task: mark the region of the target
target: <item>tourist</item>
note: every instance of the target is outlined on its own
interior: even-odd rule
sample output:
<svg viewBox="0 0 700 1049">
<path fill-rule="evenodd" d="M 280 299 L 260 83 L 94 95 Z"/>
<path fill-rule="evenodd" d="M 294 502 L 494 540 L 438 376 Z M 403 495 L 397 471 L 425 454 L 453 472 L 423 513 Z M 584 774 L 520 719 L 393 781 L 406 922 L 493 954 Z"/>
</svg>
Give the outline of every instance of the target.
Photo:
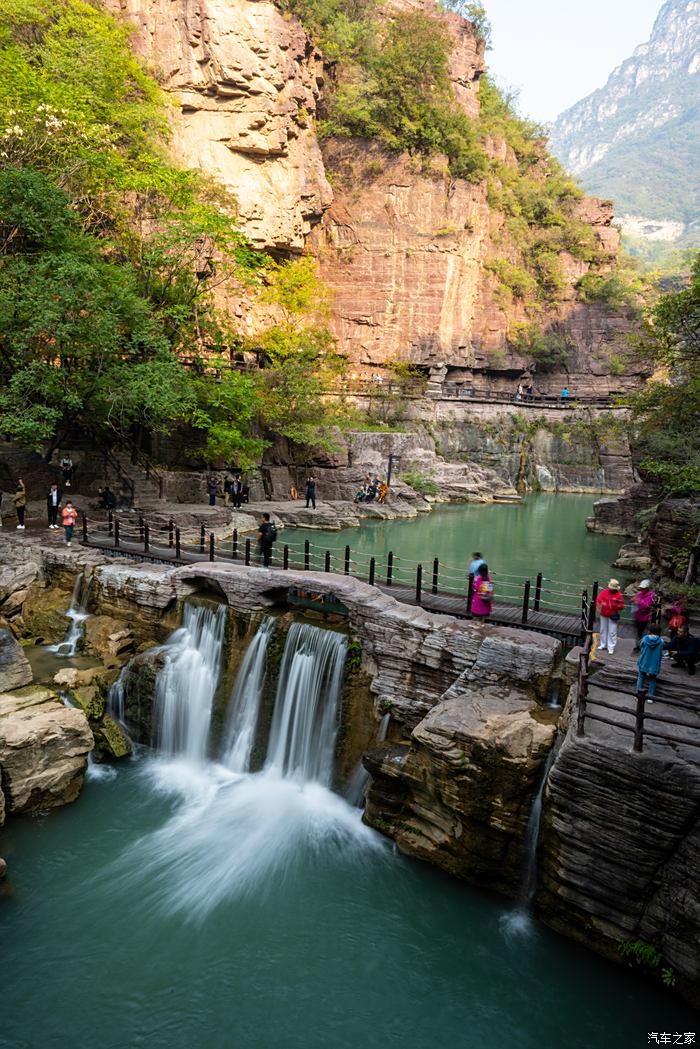
<svg viewBox="0 0 700 1049">
<path fill-rule="evenodd" d="M 207 483 L 207 488 L 209 503 L 210 506 L 215 506 L 218 489 L 218 484 L 217 479 L 213 476 L 209 476 Z"/>
<path fill-rule="evenodd" d="M 569 397 L 569 392 L 568 387 L 565 386 L 562 390 L 561 395 L 562 402 L 563 401 L 567 401 Z"/>
<path fill-rule="evenodd" d="M 664 645 L 665 652 L 671 657 L 675 666 L 687 669 L 689 675 L 694 675 L 700 658 L 700 640 L 690 633 L 687 624 L 679 628 L 677 635 L 669 642 Z"/>
<path fill-rule="evenodd" d="M 234 509 L 240 509 L 243 493 L 243 482 L 240 474 L 237 474 L 232 481 L 231 490 L 233 505 Z"/>
<path fill-rule="evenodd" d="M 111 490 L 107 484 L 102 493 L 102 508 L 108 511 L 112 511 L 116 509 L 117 499 L 116 495 Z"/>
<path fill-rule="evenodd" d="M 667 620 L 670 637 L 673 641 L 683 626 L 687 626 L 688 622 L 688 615 L 684 605 L 681 599 L 676 599 L 666 611 Z"/>
<path fill-rule="evenodd" d="M 223 489 L 224 501 L 224 505 L 226 508 L 231 500 L 233 486 L 233 479 L 230 475 L 226 475 L 224 482 Z"/>
<path fill-rule="evenodd" d="M 314 510 L 316 509 L 316 481 L 313 475 L 309 475 L 306 482 L 306 508 L 309 508 L 309 504 L 311 503 Z"/>
<path fill-rule="evenodd" d="M 271 523 L 270 514 L 266 512 L 262 514 L 262 518 L 257 536 L 258 540 L 258 545 L 259 557 L 265 567 L 269 567 L 271 562 L 272 550 L 273 545 L 277 537 L 277 530 L 275 525 Z"/>
<path fill-rule="evenodd" d="M 653 608 L 656 598 L 655 594 L 651 588 L 651 580 L 645 579 L 638 584 L 637 592 L 631 599 L 631 603 L 634 607 L 633 618 L 636 634 L 636 643 L 633 651 L 639 651 L 640 643 L 648 628 L 652 617 Z"/>
<path fill-rule="evenodd" d="M 379 487 L 379 491 L 378 500 L 379 504 L 384 505 L 389 488 L 386 481 L 382 480 Z"/>
<path fill-rule="evenodd" d="M 617 642 L 618 626 L 621 613 L 625 604 L 619 581 L 611 578 L 607 587 L 598 596 L 596 603 L 600 616 L 600 637 L 598 649 L 602 650 L 606 648 L 610 655 L 614 654 Z"/>
<path fill-rule="evenodd" d="M 485 624 L 492 611 L 494 594 L 494 588 L 489 575 L 488 565 L 482 560 L 474 576 L 470 613 Z"/>
<path fill-rule="evenodd" d="M 485 560 L 480 552 L 474 552 L 472 555 L 472 560 L 469 566 L 467 575 L 472 577 L 476 575 L 480 567 L 486 563 Z"/>
<path fill-rule="evenodd" d="M 526 387 L 526 393 L 528 402 L 532 402 L 534 399 L 534 390 L 533 386 L 530 381 Z"/>
<path fill-rule="evenodd" d="M 70 500 L 68 500 L 62 512 L 62 524 L 64 528 L 66 546 L 70 547 L 72 541 L 74 530 L 78 517 L 78 513 Z"/>
<path fill-rule="evenodd" d="M 61 493 L 57 484 L 52 484 L 47 494 L 47 508 L 48 528 L 52 530 L 60 528 L 57 522 L 58 513 L 61 503 Z"/>
<path fill-rule="evenodd" d="M 522 382 L 519 382 L 517 388 L 516 392 L 516 396 L 515 400 L 519 402 L 523 400 L 524 392 L 524 388 Z"/>
<path fill-rule="evenodd" d="M 60 468 L 62 472 L 64 487 L 71 487 L 74 470 L 74 465 L 70 456 L 67 452 L 62 458 L 60 462 Z"/>
<path fill-rule="evenodd" d="M 651 625 L 648 633 L 640 640 L 640 655 L 638 661 L 638 669 L 637 692 L 641 691 L 644 687 L 646 678 L 647 682 L 648 702 L 652 702 L 656 691 L 657 678 L 660 672 L 664 644 L 659 626 Z"/>
<path fill-rule="evenodd" d="M 17 483 L 16 490 L 13 499 L 14 504 L 18 521 L 17 530 L 25 530 L 25 523 L 24 525 L 25 518 L 26 502 L 27 502 L 25 485 L 21 477 Z"/>
</svg>

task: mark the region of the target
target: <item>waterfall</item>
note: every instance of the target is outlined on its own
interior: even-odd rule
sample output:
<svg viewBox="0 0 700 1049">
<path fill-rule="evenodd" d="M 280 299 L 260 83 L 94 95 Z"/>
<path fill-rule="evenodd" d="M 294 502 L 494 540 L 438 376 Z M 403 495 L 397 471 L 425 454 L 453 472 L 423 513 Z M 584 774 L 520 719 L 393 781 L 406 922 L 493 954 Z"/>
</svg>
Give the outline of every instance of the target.
<svg viewBox="0 0 700 1049">
<path fill-rule="evenodd" d="M 288 778 L 296 778 L 304 782 L 314 781 L 327 786 L 331 783 L 339 701 L 348 640 L 344 635 L 302 623 L 294 623 L 289 630 L 281 664 L 266 764 L 265 768 Z"/>
<path fill-rule="evenodd" d="M 193 761 L 203 761 L 206 755 L 213 700 L 218 682 L 226 618 L 226 606 L 192 605 L 185 604 L 183 626 L 172 634 L 162 651 L 166 661 L 156 680 L 157 744 L 160 752 L 169 757 L 181 756 Z"/>
<path fill-rule="evenodd" d="M 275 628 L 275 620 L 268 616 L 262 623 L 247 649 L 232 690 L 222 752 L 222 763 L 233 771 L 243 773 L 249 771 L 267 666 L 267 655 L 268 645 Z"/>
<path fill-rule="evenodd" d="M 348 803 L 356 807 L 362 807 L 369 782 L 369 775 L 360 758 L 351 775 L 344 792 L 344 796 Z M 384 742 L 387 736 L 390 719 L 390 713 L 386 713 L 382 718 L 378 727 L 376 738 L 376 742 Z"/>
<path fill-rule="evenodd" d="M 84 621 L 89 617 L 84 605 L 87 595 L 83 593 L 84 588 L 83 584 L 86 580 L 84 573 L 80 573 L 77 577 L 75 582 L 70 605 L 66 613 L 71 622 L 68 634 L 64 641 L 47 647 L 49 651 L 53 652 L 65 657 L 72 658 L 76 655 L 78 646 L 83 636 Z"/>
<path fill-rule="evenodd" d="M 126 663 L 122 668 L 117 679 L 109 688 L 107 699 L 107 711 L 123 726 L 125 722 L 125 682 L 126 676 L 129 670 L 130 663 Z"/>
<path fill-rule="evenodd" d="M 544 792 L 557 748 L 557 738 L 547 757 L 543 770 L 539 786 L 533 802 L 526 829 L 524 848 L 525 859 L 520 892 L 520 903 L 529 908 L 534 900 L 537 882 L 537 848 L 539 839 Z"/>
</svg>

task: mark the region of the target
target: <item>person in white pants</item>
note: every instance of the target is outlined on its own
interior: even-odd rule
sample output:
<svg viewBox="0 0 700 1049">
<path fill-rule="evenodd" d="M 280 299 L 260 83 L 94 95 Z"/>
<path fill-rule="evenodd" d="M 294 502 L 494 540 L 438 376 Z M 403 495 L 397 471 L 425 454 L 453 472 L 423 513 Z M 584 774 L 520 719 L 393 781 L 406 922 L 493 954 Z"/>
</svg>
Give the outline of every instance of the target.
<svg viewBox="0 0 700 1049">
<path fill-rule="evenodd" d="M 599 650 L 607 649 L 608 653 L 613 655 L 617 643 L 618 627 L 621 612 L 624 608 L 624 599 L 619 581 L 611 578 L 607 587 L 598 596 L 596 603 L 600 617 Z"/>
</svg>

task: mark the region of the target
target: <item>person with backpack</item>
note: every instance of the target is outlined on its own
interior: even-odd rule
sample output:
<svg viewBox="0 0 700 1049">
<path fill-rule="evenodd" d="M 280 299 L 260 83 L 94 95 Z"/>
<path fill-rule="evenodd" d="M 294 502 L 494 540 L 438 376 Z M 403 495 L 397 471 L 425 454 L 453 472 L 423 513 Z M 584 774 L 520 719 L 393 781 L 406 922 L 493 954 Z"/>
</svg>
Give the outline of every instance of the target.
<svg viewBox="0 0 700 1049">
<path fill-rule="evenodd" d="M 625 604 L 619 581 L 615 579 L 611 579 L 606 587 L 598 596 L 596 604 L 600 617 L 599 643 L 598 649 L 603 651 L 606 647 L 609 654 L 614 654 L 617 641 L 619 620 Z"/>
<path fill-rule="evenodd" d="M 209 504 L 211 506 L 215 506 L 218 489 L 218 483 L 216 477 L 210 476 L 207 481 L 207 488 Z"/>
<path fill-rule="evenodd" d="M 264 567 L 270 567 L 272 554 L 273 545 L 277 538 L 277 529 L 275 524 L 271 522 L 270 514 L 266 512 L 262 514 L 262 520 L 259 526 L 258 537 L 258 545 L 259 555 L 262 561 Z"/>
<path fill-rule="evenodd" d="M 67 547 L 71 546 L 74 530 L 78 517 L 77 510 L 69 499 L 62 511 L 62 524 L 64 528 L 65 538 Z"/>
<path fill-rule="evenodd" d="M 656 595 L 652 589 L 650 580 L 646 579 L 641 581 L 637 589 L 637 593 L 631 598 L 631 602 L 634 607 L 633 617 L 637 639 L 633 651 L 639 651 L 642 639 L 650 626 Z"/>
<path fill-rule="evenodd" d="M 241 505 L 243 496 L 243 482 L 240 474 L 237 474 L 231 483 L 231 492 L 233 505 L 234 509 L 241 509 Z"/>
<path fill-rule="evenodd" d="M 648 633 L 640 640 L 640 655 L 638 661 L 638 670 L 637 691 L 644 689 L 645 678 L 648 682 L 647 693 L 648 697 L 647 701 L 651 703 L 656 692 L 657 677 L 660 672 L 664 645 L 660 628 L 656 626 L 651 626 Z"/>
<path fill-rule="evenodd" d="M 479 566 L 474 576 L 470 611 L 473 616 L 485 624 L 492 612 L 494 596 L 494 588 L 489 575 L 488 565 L 483 561 Z"/>
</svg>

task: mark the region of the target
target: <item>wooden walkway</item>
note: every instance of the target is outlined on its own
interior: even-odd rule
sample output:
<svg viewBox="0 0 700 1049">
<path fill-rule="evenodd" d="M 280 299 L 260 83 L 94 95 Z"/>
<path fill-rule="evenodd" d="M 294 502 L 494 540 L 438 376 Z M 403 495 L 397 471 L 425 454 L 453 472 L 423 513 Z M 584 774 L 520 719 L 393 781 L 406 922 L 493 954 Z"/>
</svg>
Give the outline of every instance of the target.
<svg viewBox="0 0 700 1049">
<path fill-rule="evenodd" d="M 582 620 L 580 614 L 529 609 L 524 623 L 522 606 L 496 602 L 488 621 L 494 625 L 529 630 L 554 636 L 568 646 L 580 643 L 582 636 Z M 175 548 L 158 543 L 149 543 L 146 551 L 142 541 L 121 538 L 117 547 L 113 535 L 91 530 L 82 545 L 104 551 L 112 555 L 136 558 L 141 561 L 179 566 L 212 561 L 207 543 L 204 554 L 200 548 L 181 545 L 178 558 Z M 416 588 L 398 584 L 389 585 L 376 581 L 373 586 L 404 604 L 419 606 L 432 613 L 445 614 L 462 619 L 473 619 L 467 614 L 466 594 L 433 593 L 429 585 L 421 589 L 419 601 Z M 245 557 L 232 558 L 215 551 L 214 561 L 219 564 L 242 565 Z M 290 561 L 287 568 L 293 572 L 305 571 L 304 565 Z M 273 567 L 279 569 L 284 568 L 280 556 L 275 556 Z M 314 573 L 323 573 L 323 569 L 313 568 Z M 351 570 L 348 574 L 358 578 L 362 578 Z M 250 563 L 254 565 L 256 560 L 252 557 Z"/>
</svg>

